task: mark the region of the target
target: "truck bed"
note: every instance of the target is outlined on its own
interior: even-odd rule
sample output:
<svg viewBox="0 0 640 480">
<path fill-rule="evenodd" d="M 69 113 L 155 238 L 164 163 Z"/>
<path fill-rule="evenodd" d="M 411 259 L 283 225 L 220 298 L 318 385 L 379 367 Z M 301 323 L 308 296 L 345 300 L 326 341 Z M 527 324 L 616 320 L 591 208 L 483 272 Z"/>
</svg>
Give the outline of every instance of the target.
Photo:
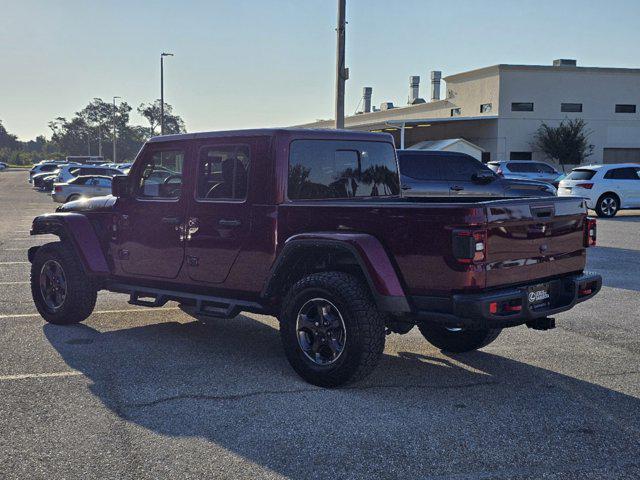
<svg viewBox="0 0 640 480">
<path fill-rule="evenodd" d="M 323 231 L 340 231 L 366 233 L 377 237 L 394 261 L 408 295 L 449 295 L 453 292 L 470 292 L 547 279 L 582 271 L 585 265 L 584 226 L 586 207 L 582 199 L 566 197 L 543 197 L 539 198 L 506 199 L 469 202 L 453 202 L 443 199 L 392 198 L 381 200 L 357 200 L 299 201 L 282 204 L 278 208 L 278 241 L 280 245 L 287 238 L 296 234 Z M 486 255 L 482 262 L 460 263 L 453 255 L 452 239 L 455 230 L 470 228 L 486 230 Z"/>
</svg>

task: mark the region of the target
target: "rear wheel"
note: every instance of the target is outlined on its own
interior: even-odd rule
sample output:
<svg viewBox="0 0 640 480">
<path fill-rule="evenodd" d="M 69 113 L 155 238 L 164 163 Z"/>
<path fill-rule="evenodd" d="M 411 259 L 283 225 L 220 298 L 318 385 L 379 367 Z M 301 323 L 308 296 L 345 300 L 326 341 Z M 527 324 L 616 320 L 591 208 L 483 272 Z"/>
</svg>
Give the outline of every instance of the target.
<svg viewBox="0 0 640 480">
<path fill-rule="evenodd" d="M 72 248 L 62 242 L 56 242 L 43 245 L 36 251 L 31 268 L 31 288 L 33 300 L 38 311 L 47 322 L 57 324 L 71 324 L 78 323 L 86 319 L 92 312 L 96 303 L 97 291 L 83 270 Z"/>
<path fill-rule="evenodd" d="M 454 353 L 461 353 L 479 349 L 493 342 L 498 336 L 502 329 L 479 329 L 449 328 L 438 325 L 422 323 L 418 325 L 420 331 L 426 340 L 433 345 L 442 350 Z"/>
<path fill-rule="evenodd" d="M 614 194 L 610 193 L 606 193 L 599 198 L 596 207 L 596 212 L 599 217 L 603 217 L 608 218 L 614 217 L 618 211 L 620 207 L 620 202 L 618 197 Z"/>
<path fill-rule="evenodd" d="M 364 378 L 375 368 L 383 352 L 385 337 L 385 317 L 377 309 L 364 285 L 356 277 L 340 272 L 323 272 L 307 276 L 293 285 L 284 299 L 280 319 L 281 338 L 287 358 L 294 370 L 309 383 L 324 387 L 336 387 Z"/>
</svg>

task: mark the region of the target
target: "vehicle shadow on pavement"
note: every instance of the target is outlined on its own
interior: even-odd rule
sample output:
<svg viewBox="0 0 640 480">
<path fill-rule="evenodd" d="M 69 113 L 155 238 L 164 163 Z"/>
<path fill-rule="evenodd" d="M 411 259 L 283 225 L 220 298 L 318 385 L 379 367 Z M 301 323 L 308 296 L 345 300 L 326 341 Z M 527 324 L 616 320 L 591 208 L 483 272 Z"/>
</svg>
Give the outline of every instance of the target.
<svg viewBox="0 0 640 480">
<path fill-rule="evenodd" d="M 629 290 L 640 291 L 640 274 L 640 252 L 636 250 L 611 247 L 598 246 L 590 249 L 587 261 L 587 269 L 603 273 L 603 285 L 605 286 Z"/>
<path fill-rule="evenodd" d="M 390 337 L 385 354 L 374 374 L 365 381 L 343 389 L 325 390 L 306 384 L 290 369 L 282 352 L 278 331 L 272 326 L 241 315 L 235 319 L 184 323 L 168 322 L 102 332 L 83 324 L 66 327 L 44 325 L 45 336 L 70 367 L 83 373 L 91 382 L 89 390 L 126 423 L 140 426 L 173 442 L 177 453 L 184 438 L 201 437 L 233 454 L 283 475 L 298 478 L 354 477 L 409 478 L 466 473 L 465 478 L 539 478 L 542 473 L 588 473 L 602 468 L 612 479 L 616 472 L 640 471 L 637 453 L 640 445 L 640 400 L 601 386 L 484 351 L 448 356 L 441 354 L 427 344 L 418 352 L 403 351 L 404 339 Z"/>
</svg>

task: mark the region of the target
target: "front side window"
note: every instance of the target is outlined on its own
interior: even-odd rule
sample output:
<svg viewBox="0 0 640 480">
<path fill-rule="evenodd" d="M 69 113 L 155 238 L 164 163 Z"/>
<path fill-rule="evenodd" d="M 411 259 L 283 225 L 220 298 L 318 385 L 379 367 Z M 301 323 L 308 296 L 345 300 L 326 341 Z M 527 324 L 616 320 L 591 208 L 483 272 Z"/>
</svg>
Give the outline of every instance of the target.
<svg viewBox="0 0 640 480">
<path fill-rule="evenodd" d="M 552 167 L 546 164 L 542 163 L 536 163 L 535 165 L 537 169 L 540 173 L 548 173 L 552 174 L 557 173 Z"/>
<path fill-rule="evenodd" d="M 533 173 L 538 171 L 533 164 L 529 163 L 509 163 L 507 164 L 509 171 L 517 173 Z"/>
<path fill-rule="evenodd" d="M 180 197 L 182 185 L 182 175 L 184 159 L 184 152 L 180 150 L 172 150 L 153 153 L 144 163 L 138 174 L 138 178 L 136 184 L 137 195 L 141 198 L 168 199 L 176 199 Z"/>
<path fill-rule="evenodd" d="M 227 200 L 245 200 L 247 193 L 247 189 L 250 154 L 249 145 L 228 145 L 226 146 L 219 146 L 205 147 L 200 150 L 198 165 L 196 199 Z"/>
<path fill-rule="evenodd" d="M 291 143 L 290 151 L 288 183 L 288 195 L 290 199 L 321 199 L 388 196 L 399 194 L 399 182 L 394 148 L 389 142 L 310 140 L 296 140 Z"/>
<path fill-rule="evenodd" d="M 444 169 L 443 174 L 445 179 L 452 181 L 472 181 L 474 174 L 481 172 L 492 172 L 489 168 L 473 157 L 460 155 L 450 156 L 443 158 Z"/>
</svg>

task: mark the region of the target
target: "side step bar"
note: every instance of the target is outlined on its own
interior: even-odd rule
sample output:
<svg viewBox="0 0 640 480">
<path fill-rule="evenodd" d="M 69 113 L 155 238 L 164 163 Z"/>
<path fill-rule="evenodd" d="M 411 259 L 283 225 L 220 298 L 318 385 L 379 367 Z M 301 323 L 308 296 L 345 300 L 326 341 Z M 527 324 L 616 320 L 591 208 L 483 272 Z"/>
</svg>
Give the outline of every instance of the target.
<svg viewBox="0 0 640 480">
<path fill-rule="evenodd" d="M 175 301 L 188 308 L 189 313 L 220 318 L 235 318 L 241 311 L 264 312 L 264 308 L 258 303 L 190 293 L 123 284 L 108 284 L 107 290 L 120 293 L 126 293 L 130 294 L 129 304 L 148 307 L 162 307 L 169 301 Z"/>
</svg>

